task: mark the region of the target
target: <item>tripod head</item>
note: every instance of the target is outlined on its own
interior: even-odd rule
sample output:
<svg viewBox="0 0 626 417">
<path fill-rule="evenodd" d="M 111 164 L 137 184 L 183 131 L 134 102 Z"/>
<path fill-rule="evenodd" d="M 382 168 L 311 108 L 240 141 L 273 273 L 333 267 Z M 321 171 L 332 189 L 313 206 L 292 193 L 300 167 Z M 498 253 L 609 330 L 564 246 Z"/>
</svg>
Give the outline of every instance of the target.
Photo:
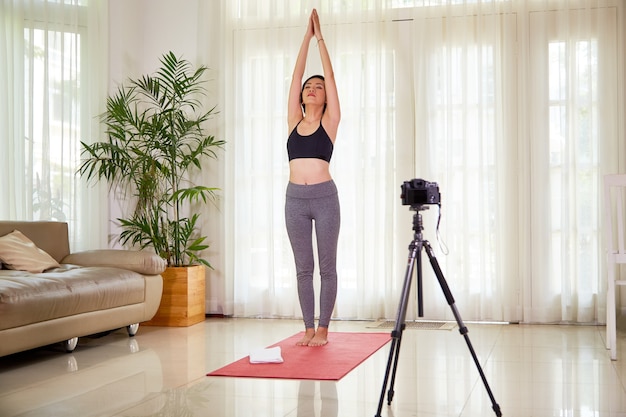
<svg viewBox="0 0 626 417">
<path fill-rule="evenodd" d="M 415 204 L 410 206 L 410 210 L 412 211 L 416 211 L 418 212 L 422 210 L 428 210 L 430 206 L 426 205 L 420 204 Z"/>
<path fill-rule="evenodd" d="M 420 211 L 429 209 L 429 206 L 420 204 L 410 205 L 410 210 L 416 212 L 413 217 L 413 230 L 415 233 L 416 239 L 422 241 L 422 236 L 421 231 L 423 230 L 423 226 L 422 217 Z"/>
</svg>

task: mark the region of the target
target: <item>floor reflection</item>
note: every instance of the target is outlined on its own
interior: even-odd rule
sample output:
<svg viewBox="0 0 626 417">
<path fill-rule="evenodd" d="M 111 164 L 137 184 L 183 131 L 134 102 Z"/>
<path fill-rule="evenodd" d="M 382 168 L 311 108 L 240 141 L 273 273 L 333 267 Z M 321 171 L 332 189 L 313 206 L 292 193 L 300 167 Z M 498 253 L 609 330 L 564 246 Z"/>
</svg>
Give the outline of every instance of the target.
<svg viewBox="0 0 626 417">
<path fill-rule="evenodd" d="M 321 381 L 251 378 L 206 377 L 206 373 L 246 356 L 254 347 L 267 346 L 301 331 L 301 322 L 294 320 L 273 320 L 212 318 L 189 328 L 142 327 L 134 338 L 129 338 L 124 330 L 92 339 L 84 338 L 72 354 L 66 354 L 60 346 L 53 346 L 0 358 L 0 417 L 21 417 L 139 417 L 156 416 L 179 417 L 319 417 L 372 416 L 376 414 L 389 353 L 388 347 L 379 350 L 339 381 Z M 598 417 L 626 417 L 626 331 L 621 327 L 618 333 L 618 361 L 611 361 L 604 344 L 605 329 L 601 326 L 532 325 L 491 325 L 469 324 L 472 342 L 503 415 L 507 417 L 547 416 Z M 411 330 L 404 331 L 393 401 L 389 406 L 385 398 L 381 416 L 476 417 L 494 417 L 492 405 L 466 346 L 456 330 Z M 331 331 L 354 332 L 375 331 L 368 322 L 339 321 L 332 323 Z"/>
<path fill-rule="evenodd" d="M 138 340 L 126 337 L 117 344 L 104 349 L 94 348 L 88 341 L 82 343 L 71 355 L 58 351 L 56 346 L 45 347 L 31 351 L 0 358 L 0 368 L 5 375 L 0 381 L 0 413 L 3 417 L 43 415 L 47 416 L 66 415 L 114 415 L 129 406 L 145 400 L 146 393 L 162 391 L 161 359 L 152 349 L 140 350 Z"/>
<path fill-rule="evenodd" d="M 337 383 L 333 381 L 320 381 L 304 380 L 299 382 L 297 417 L 337 417 L 339 409 L 338 405 L 337 388 Z"/>
</svg>

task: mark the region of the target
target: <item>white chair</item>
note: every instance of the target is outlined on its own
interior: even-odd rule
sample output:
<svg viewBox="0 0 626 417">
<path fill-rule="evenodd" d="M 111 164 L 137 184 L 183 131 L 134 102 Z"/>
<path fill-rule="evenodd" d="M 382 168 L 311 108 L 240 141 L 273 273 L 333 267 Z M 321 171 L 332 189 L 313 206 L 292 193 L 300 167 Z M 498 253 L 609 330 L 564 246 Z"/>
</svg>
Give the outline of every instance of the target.
<svg viewBox="0 0 626 417">
<path fill-rule="evenodd" d="M 616 337 L 616 285 L 626 285 L 626 280 L 620 276 L 620 264 L 626 264 L 625 229 L 625 220 L 626 214 L 624 210 L 626 206 L 626 174 L 612 174 L 604 176 L 605 227 L 607 258 L 607 300 L 606 307 L 607 311 L 606 338 L 607 347 L 610 351 L 611 360 L 617 360 Z"/>
</svg>

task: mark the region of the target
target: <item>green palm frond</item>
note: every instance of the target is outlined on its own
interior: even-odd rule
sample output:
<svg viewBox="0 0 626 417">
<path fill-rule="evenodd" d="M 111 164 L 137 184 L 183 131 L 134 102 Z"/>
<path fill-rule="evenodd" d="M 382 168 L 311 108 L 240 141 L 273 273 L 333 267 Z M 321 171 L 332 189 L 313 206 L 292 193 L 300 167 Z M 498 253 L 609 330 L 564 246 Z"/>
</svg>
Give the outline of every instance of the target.
<svg viewBox="0 0 626 417">
<path fill-rule="evenodd" d="M 107 100 L 106 110 L 100 119 L 105 129 L 106 140 L 90 144 L 81 141 L 83 160 L 77 172 L 89 180 L 104 180 L 113 188 L 124 191 L 135 202 L 132 211 L 124 218 L 119 220 L 121 228 L 120 243 L 144 249 L 150 247 L 174 266 L 198 263 L 211 265 L 198 254 L 208 247 L 203 236 L 198 236 L 198 212 L 186 217 L 181 214 L 183 207 L 189 207 L 191 203 L 206 203 L 214 200 L 219 189 L 192 184 L 189 174 L 202 168 L 207 159 L 215 159 L 225 142 L 207 134 L 204 125 L 215 113 L 216 106 L 204 112 L 202 99 L 206 94 L 203 78 L 208 68 L 204 66 L 193 69 L 191 63 L 169 52 L 160 57 L 161 66 L 154 74 L 141 76 L 120 87 Z"/>
</svg>

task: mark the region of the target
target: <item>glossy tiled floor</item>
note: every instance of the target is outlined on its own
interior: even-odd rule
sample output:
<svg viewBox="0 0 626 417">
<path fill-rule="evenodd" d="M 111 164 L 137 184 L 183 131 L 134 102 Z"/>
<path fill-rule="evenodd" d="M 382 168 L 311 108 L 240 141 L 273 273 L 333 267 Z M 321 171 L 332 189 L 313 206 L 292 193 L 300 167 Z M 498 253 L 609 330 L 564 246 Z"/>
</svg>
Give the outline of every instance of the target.
<svg viewBox="0 0 626 417">
<path fill-rule="evenodd" d="M 129 338 L 123 329 L 98 338 L 83 338 L 73 354 L 65 354 L 58 345 L 0 359 L 0 416 L 120 416 L 311 417 L 348 417 L 376 415 L 390 344 L 384 347 L 338 382 L 205 377 L 206 373 L 245 356 L 253 350 L 267 346 L 301 330 L 300 321 L 211 318 L 190 328 L 140 327 L 137 337 Z M 604 327 L 580 326 L 468 324 L 469 336 L 503 416 L 519 417 L 580 416 L 609 417 L 626 416 L 626 332 L 622 329 L 618 334 L 619 361 L 610 361 L 604 346 Z M 456 327 L 452 330 L 408 329 L 403 332 L 399 369 L 395 385 L 395 396 L 390 406 L 384 403 L 381 416 L 484 417 L 495 415 L 490 400 L 463 338 Z M 390 331 L 372 328 L 372 322 L 332 322 L 331 331 Z"/>
</svg>

